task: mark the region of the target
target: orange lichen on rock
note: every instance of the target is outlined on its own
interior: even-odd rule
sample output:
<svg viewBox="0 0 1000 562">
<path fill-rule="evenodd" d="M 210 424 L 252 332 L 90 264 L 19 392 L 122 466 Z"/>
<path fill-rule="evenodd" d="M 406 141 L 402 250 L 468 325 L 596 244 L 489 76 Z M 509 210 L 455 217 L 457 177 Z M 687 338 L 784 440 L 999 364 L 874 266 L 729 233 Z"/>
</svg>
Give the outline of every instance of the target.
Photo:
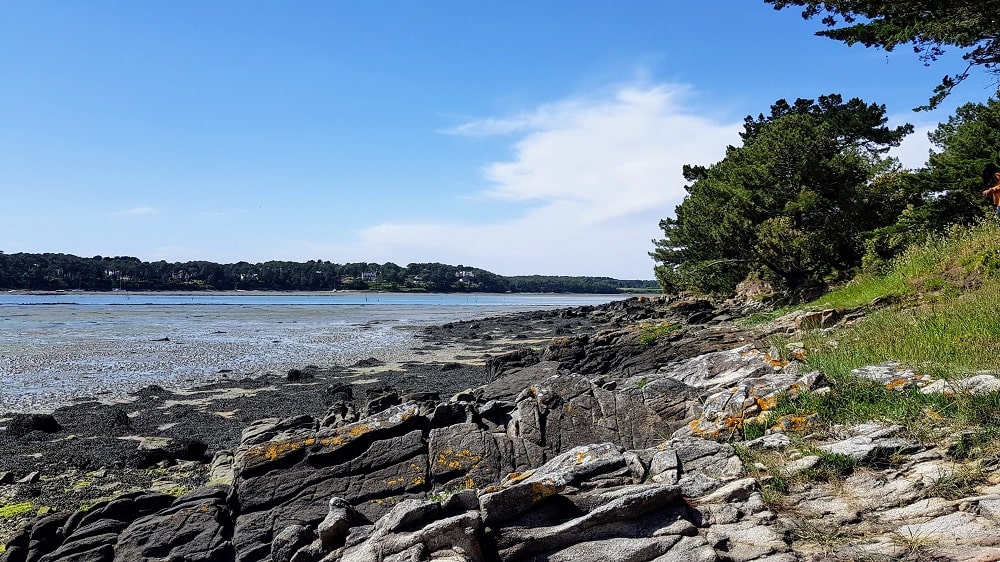
<svg viewBox="0 0 1000 562">
<path fill-rule="evenodd" d="M 272 441 L 250 448 L 245 452 L 244 457 L 249 463 L 255 460 L 273 461 L 297 450 L 310 446 L 314 443 L 314 437 L 298 440 Z"/>
<path fill-rule="evenodd" d="M 702 427 L 702 422 L 698 418 L 689 423 L 689 427 L 694 435 L 703 438 L 716 440 L 721 434 L 721 428 L 714 426 L 709 426 L 708 428 Z"/>
<path fill-rule="evenodd" d="M 535 471 L 530 470 L 522 472 L 513 472 L 508 474 L 505 480 L 505 484 L 512 484 L 520 482 L 526 479 L 532 475 Z"/>
<path fill-rule="evenodd" d="M 451 470 L 468 469 L 475 468 L 482 459 L 481 455 L 474 454 L 470 449 L 463 449 L 459 451 L 455 451 L 450 448 L 439 453 L 436 460 L 436 463 Z"/>
<path fill-rule="evenodd" d="M 557 487 L 551 479 L 547 479 L 540 481 L 531 483 L 531 499 L 533 502 L 537 502 L 547 497 L 554 495 L 559 491 Z"/>
<path fill-rule="evenodd" d="M 787 432 L 793 432 L 798 433 L 806 431 L 810 426 L 816 417 L 815 413 L 805 415 L 795 414 L 790 414 L 779 417 L 771 427 L 772 431 Z"/>
<path fill-rule="evenodd" d="M 769 353 L 764 355 L 765 362 L 769 363 L 772 367 L 776 368 L 780 368 L 784 367 L 788 365 L 788 361 L 784 360 L 779 357 L 772 357 Z"/>
<path fill-rule="evenodd" d="M 773 409 L 777 406 L 778 399 L 778 395 L 772 393 L 772 395 L 761 397 L 754 396 L 753 398 L 755 403 L 757 407 L 761 411 L 765 411 Z"/>
<path fill-rule="evenodd" d="M 914 380 L 910 378 L 898 378 L 888 382 L 884 385 L 886 389 L 892 390 L 904 388 L 908 387 Z"/>
</svg>

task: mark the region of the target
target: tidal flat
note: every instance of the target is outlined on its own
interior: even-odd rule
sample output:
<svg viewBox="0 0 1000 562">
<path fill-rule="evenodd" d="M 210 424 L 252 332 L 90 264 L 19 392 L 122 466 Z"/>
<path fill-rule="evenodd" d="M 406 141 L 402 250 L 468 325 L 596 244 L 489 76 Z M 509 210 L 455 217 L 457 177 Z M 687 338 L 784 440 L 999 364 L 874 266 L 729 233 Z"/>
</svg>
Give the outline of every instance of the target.
<svg viewBox="0 0 1000 562">
<path fill-rule="evenodd" d="M 350 365 L 372 358 L 389 365 L 421 358 L 429 353 L 413 333 L 426 326 L 527 310 L 602 303 L 617 298 L 611 295 L 360 295 L 214 294 L 178 295 L 137 294 L 125 295 L 78 294 L 60 295 L 1 296 L 0 303 L 0 412 L 44 412 L 90 397 L 113 403 L 151 384 L 178 389 L 237 378 L 250 377 L 313 365 L 325 368 Z"/>
</svg>

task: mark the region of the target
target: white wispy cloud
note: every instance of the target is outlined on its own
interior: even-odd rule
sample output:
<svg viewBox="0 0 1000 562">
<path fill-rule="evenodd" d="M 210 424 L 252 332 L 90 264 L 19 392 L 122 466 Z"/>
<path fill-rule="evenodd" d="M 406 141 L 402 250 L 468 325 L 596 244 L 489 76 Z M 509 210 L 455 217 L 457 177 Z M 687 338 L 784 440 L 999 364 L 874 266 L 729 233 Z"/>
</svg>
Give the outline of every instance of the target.
<svg viewBox="0 0 1000 562">
<path fill-rule="evenodd" d="M 146 216 L 155 214 L 159 211 L 155 208 L 147 206 L 140 206 L 127 209 L 110 212 L 111 216 L 116 217 L 125 217 Z"/>
<path fill-rule="evenodd" d="M 741 122 L 727 123 L 688 111 L 684 101 L 695 94 L 684 84 L 624 85 L 607 94 L 590 97 L 579 96 L 543 105 L 518 115 L 487 117 L 449 129 L 448 133 L 471 136 L 514 134 L 511 159 L 487 164 L 481 171 L 489 187 L 469 200 L 493 199 L 497 204 L 516 203 L 522 214 L 513 218 L 476 224 L 452 220 L 381 224 L 360 231 L 357 245 L 336 248 L 334 253 L 381 261 L 438 261 L 487 267 L 504 274 L 602 274 L 624 277 L 652 278 L 651 239 L 659 236 L 658 220 L 671 214 L 685 194 L 681 169 L 684 164 L 711 164 L 722 158 L 727 145 L 737 143 Z M 314 246 L 306 252 L 322 251 Z"/>
</svg>

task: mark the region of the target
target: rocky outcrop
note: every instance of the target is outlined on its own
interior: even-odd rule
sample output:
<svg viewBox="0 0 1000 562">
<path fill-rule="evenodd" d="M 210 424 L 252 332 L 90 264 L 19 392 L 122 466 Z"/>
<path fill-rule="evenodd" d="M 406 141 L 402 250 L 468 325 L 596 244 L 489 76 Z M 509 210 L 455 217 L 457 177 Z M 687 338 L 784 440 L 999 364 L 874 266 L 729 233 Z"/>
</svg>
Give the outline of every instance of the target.
<svg viewBox="0 0 1000 562">
<path fill-rule="evenodd" d="M 216 452 L 205 471 L 215 484 L 180 495 L 133 492 L 78 512 L 60 512 L 38 519 L 11 539 L 0 562 L 138 561 L 405 562 L 623 561 L 628 562 L 878 559 L 993 560 L 1000 558 L 1000 484 L 950 453 L 964 446 L 944 438 L 934 447 L 916 442 L 893 425 L 863 424 L 814 435 L 808 444 L 789 434 L 810 428 L 809 416 L 771 416 L 781 396 L 831 391 L 823 375 L 803 369 L 801 344 L 789 343 L 787 360 L 755 343 L 753 335 L 724 324 L 727 312 L 698 299 L 638 299 L 602 309 L 582 309 L 551 317 L 567 324 L 611 313 L 604 332 L 553 339 L 547 346 L 497 356 L 488 365 L 488 384 L 441 401 L 433 392 L 400 392 L 380 386 L 370 388 L 362 404 L 343 383 L 316 386 L 328 409 L 322 414 L 262 419 L 246 426 L 236 448 Z M 986 372 L 965 382 L 939 381 L 892 363 L 861 369 L 854 375 L 891 388 L 973 394 L 996 389 L 996 379 Z M 852 321 L 853 311 L 787 318 L 788 332 Z M 107 413 L 124 440 L 133 439 L 130 418 L 94 406 L 94 412 Z M 46 420 L 23 419 L 18 439 L 42 435 Z M 731 446 L 753 423 L 765 436 Z M 181 452 L 168 450 L 170 462 L 205 462 L 180 460 Z"/>
<path fill-rule="evenodd" d="M 95 506 L 87 511 L 54 514 L 39 520 L 10 540 L 2 559 L 9 561 L 64 561 L 109 562 L 116 560 L 185 560 L 212 562 L 232 559 L 232 546 L 226 538 L 230 515 L 225 500 L 228 491 L 208 488 L 176 498 L 167 494 L 145 493 L 132 493 Z"/>
<path fill-rule="evenodd" d="M 670 435 L 698 414 L 703 393 L 714 383 L 689 378 L 692 363 L 657 359 L 660 369 L 633 375 L 623 363 L 599 376 L 587 376 L 565 367 L 575 364 L 553 359 L 533 363 L 527 359 L 484 388 L 439 403 L 432 394 L 399 405 L 400 396 L 386 389 L 373 394 L 358 414 L 345 391 L 335 395 L 327 415 L 260 420 L 248 426 L 233 454 L 215 454 L 210 473 L 222 487 L 199 490 L 176 499 L 160 494 L 155 509 L 126 511 L 102 503 L 87 513 L 99 526 L 79 532 L 76 526 L 41 522 L 18 536 L 31 537 L 51 528 L 45 560 L 68 560 L 77 555 L 96 560 L 370 560 L 373 550 L 405 560 L 449 556 L 457 560 L 515 560 L 622 552 L 633 560 L 695 552 L 709 560 L 713 551 L 697 531 L 701 515 L 691 510 L 687 499 L 707 494 L 740 475 L 741 465 L 728 446 L 695 438 L 667 441 Z M 17 537 L 3 558 L 9 562 L 41 560 Z M 606 336 L 609 351 L 635 335 L 628 331 Z M 740 368 L 706 361 L 708 370 Z M 642 345 L 661 350 L 669 348 L 666 340 Z M 557 341 L 546 353 L 561 357 L 560 345 Z M 745 362 L 761 363 L 761 358 L 746 354 Z M 679 350 L 669 356 L 692 359 Z"/>
<path fill-rule="evenodd" d="M 509 475 L 499 484 L 481 491 L 463 490 L 439 499 L 403 499 L 371 525 L 349 510 L 348 504 L 338 497 L 331 501 L 327 517 L 316 526 L 287 526 L 276 538 L 271 552 L 273 561 L 452 560 L 456 561 L 585 560 L 720 560 L 699 529 L 705 516 L 684 497 L 694 489 L 716 491 L 710 501 L 738 502 L 749 499 L 753 491 L 743 494 L 719 488 L 723 482 L 732 482 L 742 469 L 731 448 L 717 443 L 689 448 L 690 442 L 667 443 L 655 451 L 624 451 L 609 443 L 572 448 L 534 470 Z M 683 453 L 675 471 L 686 475 L 669 484 L 646 481 L 649 467 L 640 460 L 667 450 Z M 293 551 L 287 547 L 297 537 L 312 537 L 312 541 Z M 745 482 L 736 487 L 745 490 L 753 484 Z M 687 489 L 685 484 L 697 481 L 695 488 Z"/>
</svg>

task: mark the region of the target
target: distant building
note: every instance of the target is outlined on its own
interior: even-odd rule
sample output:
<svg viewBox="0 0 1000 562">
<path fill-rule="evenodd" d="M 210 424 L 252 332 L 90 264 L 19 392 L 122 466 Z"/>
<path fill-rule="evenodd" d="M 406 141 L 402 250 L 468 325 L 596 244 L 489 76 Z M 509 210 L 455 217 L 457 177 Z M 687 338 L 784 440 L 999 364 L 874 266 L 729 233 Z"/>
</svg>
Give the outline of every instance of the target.
<svg viewBox="0 0 1000 562">
<path fill-rule="evenodd" d="M 362 282 L 372 282 L 376 281 L 378 275 L 377 272 L 362 272 L 361 276 Z"/>
</svg>

